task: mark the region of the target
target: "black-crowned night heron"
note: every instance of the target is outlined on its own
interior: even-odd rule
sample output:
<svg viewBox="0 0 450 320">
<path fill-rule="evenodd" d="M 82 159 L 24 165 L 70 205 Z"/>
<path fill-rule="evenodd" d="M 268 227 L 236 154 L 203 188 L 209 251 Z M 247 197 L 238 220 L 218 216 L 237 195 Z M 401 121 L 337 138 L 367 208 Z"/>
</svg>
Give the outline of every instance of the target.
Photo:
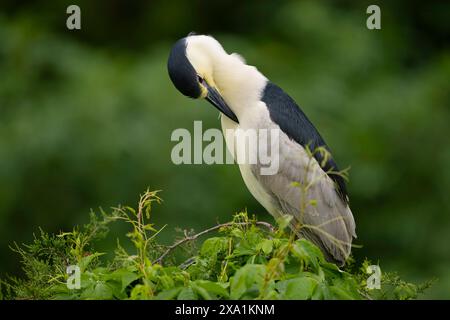
<svg viewBox="0 0 450 320">
<path fill-rule="evenodd" d="M 247 187 L 255 198 L 276 218 L 285 215 L 292 216 L 291 227 L 301 237 L 305 237 L 320 247 L 328 259 L 342 265 L 350 254 L 352 239 L 356 238 L 354 218 L 349 207 L 345 181 L 338 171 L 338 167 L 328 151 L 328 147 L 317 130 L 291 97 L 275 84 L 271 82 L 253 66 L 248 66 L 239 54 L 228 54 L 217 40 L 210 36 L 190 34 L 175 43 L 171 51 L 168 62 L 169 75 L 176 88 L 183 94 L 192 98 L 204 98 L 221 111 L 222 131 L 233 131 L 255 129 L 279 130 L 278 169 L 275 174 L 261 174 L 261 163 L 239 163 L 241 174 Z M 235 154 L 235 149 L 248 148 L 227 133 L 225 137 L 227 146 L 231 153 Z M 305 189 L 307 202 L 300 200 L 305 199 Z"/>
</svg>

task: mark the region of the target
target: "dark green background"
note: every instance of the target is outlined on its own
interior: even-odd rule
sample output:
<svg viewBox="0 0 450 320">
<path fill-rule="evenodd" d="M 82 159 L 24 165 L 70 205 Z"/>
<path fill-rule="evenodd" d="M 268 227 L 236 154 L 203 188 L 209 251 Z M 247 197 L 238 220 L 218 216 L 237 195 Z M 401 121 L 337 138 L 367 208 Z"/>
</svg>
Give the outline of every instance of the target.
<svg viewBox="0 0 450 320">
<path fill-rule="evenodd" d="M 167 75 L 166 62 L 171 45 L 190 31 L 214 35 L 229 52 L 237 52 L 295 98 L 326 139 L 341 167 L 351 166 L 349 190 L 361 248 L 353 251 L 359 261 L 366 257 L 375 262 L 380 261 L 382 270 L 396 270 L 409 281 L 438 280 L 427 294 L 428 298 L 450 298 L 450 211 L 449 80 L 450 76 L 449 23 L 450 3 L 426 1 L 262 1 L 90 1 L 25 1 L 0 1 L 0 273 L 20 274 L 18 257 L 7 247 L 13 242 L 29 242 L 39 227 L 54 232 L 87 222 L 90 208 L 107 208 L 120 204 L 135 205 L 138 195 L 146 189 L 162 189 L 163 205 L 155 209 L 153 217 L 157 225 L 169 224 L 162 235 L 166 242 L 174 238 L 176 227 L 201 229 L 228 220 L 233 212 L 246 208 L 261 219 L 272 220 L 246 190 L 236 165 L 173 165 L 170 159 L 172 130 L 183 127 L 192 130 L 194 120 L 204 120 L 204 128 L 220 126 L 216 110 L 205 102 L 189 100 L 175 90 Z M 382 11 L 382 30 L 371 31 L 366 28 L 366 9 L 369 4 L 379 4 Z M 82 31 L 66 30 L 66 6 L 77 3 L 81 8 Z M 112 245 L 116 236 L 125 230 L 113 230 Z"/>
</svg>

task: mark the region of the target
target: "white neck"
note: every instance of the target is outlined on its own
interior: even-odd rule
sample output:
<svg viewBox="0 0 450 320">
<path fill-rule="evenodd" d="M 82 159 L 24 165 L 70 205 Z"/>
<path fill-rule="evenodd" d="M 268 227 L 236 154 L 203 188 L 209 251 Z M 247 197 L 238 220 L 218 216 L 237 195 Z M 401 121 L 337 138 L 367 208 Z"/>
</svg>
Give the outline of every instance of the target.
<svg viewBox="0 0 450 320">
<path fill-rule="evenodd" d="M 244 102 L 259 101 L 263 90 L 268 79 L 264 76 L 253 66 L 246 65 L 238 56 L 226 54 L 219 59 L 214 59 L 214 65 L 213 72 L 214 80 L 223 97 L 230 105 L 230 107 L 244 107 L 246 106 L 241 106 Z"/>
</svg>

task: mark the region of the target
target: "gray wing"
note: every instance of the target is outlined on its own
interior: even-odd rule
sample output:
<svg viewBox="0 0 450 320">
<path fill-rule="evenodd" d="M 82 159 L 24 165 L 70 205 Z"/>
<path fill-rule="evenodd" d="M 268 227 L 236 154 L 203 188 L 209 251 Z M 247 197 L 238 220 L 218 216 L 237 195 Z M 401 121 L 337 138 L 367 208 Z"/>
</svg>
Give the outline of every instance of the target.
<svg viewBox="0 0 450 320">
<path fill-rule="evenodd" d="M 295 141 L 304 148 L 308 145 L 311 150 L 321 147 L 329 151 L 329 148 L 320 134 L 305 114 L 291 97 L 275 84 L 268 82 L 263 92 L 262 100 L 266 105 L 269 111 L 270 117 L 290 139 Z M 334 181 L 339 196 L 346 202 L 348 202 L 348 197 L 345 182 L 342 176 L 331 173 L 334 171 L 339 171 L 338 166 L 330 155 L 326 160 L 321 152 L 313 153 L 316 160 L 320 163 L 324 170 L 328 172 L 328 176 Z"/>
<path fill-rule="evenodd" d="M 328 259 L 343 264 L 351 250 L 352 237 L 356 238 L 354 218 L 348 204 L 341 198 L 336 190 L 334 182 L 320 166 L 315 158 L 311 158 L 301 146 L 282 134 L 279 153 L 280 157 L 278 174 L 272 175 L 260 175 L 260 165 L 253 166 L 251 171 L 271 197 L 278 212 L 269 212 L 275 216 L 286 214 L 292 215 L 291 228 L 295 229 L 297 234 L 310 240 L 320 247 Z M 300 222 L 301 230 L 297 229 Z"/>
</svg>

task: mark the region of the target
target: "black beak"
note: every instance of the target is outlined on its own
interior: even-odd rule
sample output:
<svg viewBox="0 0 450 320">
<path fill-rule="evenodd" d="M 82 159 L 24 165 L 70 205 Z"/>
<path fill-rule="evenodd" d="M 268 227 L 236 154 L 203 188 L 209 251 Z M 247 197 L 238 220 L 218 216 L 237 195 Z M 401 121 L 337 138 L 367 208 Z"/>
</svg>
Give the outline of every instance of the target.
<svg viewBox="0 0 450 320">
<path fill-rule="evenodd" d="M 210 102 L 213 105 L 221 112 L 229 118 L 237 123 L 239 123 L 238 119 L 216 89 L 211 87 L 205 82 L 203 84 L 205 85 L 208 91 L 208 93 L 206 97 L 206 100 Z"/>
</svg>

